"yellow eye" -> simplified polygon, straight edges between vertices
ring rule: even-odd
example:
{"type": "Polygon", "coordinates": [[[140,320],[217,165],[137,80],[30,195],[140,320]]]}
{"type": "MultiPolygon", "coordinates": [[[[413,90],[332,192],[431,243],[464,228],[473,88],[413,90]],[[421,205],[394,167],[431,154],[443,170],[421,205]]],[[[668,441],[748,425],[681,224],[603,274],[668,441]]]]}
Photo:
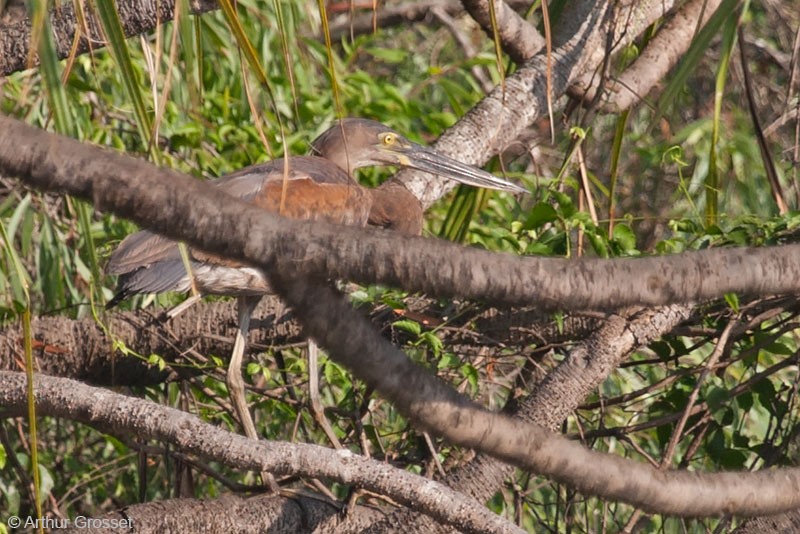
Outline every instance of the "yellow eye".
{"type": "Polygon", "coordinates": [[[382,134],[381,135],[381,140],[382,144],[386,146],[390,146],[395,144],[397,140],[397,135],[393,133],[389,132],[386,133],[382,134]]]}

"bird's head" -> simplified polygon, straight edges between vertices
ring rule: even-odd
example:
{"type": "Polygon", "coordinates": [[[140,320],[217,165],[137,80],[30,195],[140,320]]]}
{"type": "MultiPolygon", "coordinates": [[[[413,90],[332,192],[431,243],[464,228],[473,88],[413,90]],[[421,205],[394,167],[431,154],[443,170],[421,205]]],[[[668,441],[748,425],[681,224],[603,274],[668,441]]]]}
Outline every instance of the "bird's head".
{"type": "Polygon", "coordinates": [[[357,118],[347,118],[339,121],[312,142],[312,154],[330,160],[350,174],[353,170],[361,167],[390,165],[395,166],[408,167],[445,177],[468,185],[518,193],[527,192],[527,190],[471,165],[463,163],[445,156],[431,149],[412,142],[394,130],[376,121],[357,118]]]}

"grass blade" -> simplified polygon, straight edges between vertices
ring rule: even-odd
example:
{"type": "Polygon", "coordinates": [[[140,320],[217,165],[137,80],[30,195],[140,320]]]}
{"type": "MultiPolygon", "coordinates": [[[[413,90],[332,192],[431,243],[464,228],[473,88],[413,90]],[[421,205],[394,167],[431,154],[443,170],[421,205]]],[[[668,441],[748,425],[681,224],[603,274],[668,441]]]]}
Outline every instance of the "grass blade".
{"type": "Polygon", "coordinates": [[[156,143],[151,143],[151,121],[145,105],[145,100],[132,61],[115,3],[110,0],[97,0],[95,4],[107,39],[107,46],[120,71],[126,91],[133,106],[137,129],[145,145],[151,147],[150,154],[156,164],[160,164],[161,160],[156,143]]]}

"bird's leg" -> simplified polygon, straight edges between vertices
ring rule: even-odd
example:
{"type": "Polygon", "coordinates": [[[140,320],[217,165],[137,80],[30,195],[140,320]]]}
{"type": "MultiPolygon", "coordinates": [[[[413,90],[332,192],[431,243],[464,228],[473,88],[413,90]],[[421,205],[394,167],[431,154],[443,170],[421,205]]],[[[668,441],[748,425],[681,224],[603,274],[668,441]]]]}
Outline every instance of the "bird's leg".
{"type": "Polygon", "coordinates": [[[327,436],[333,446],[337,449],[341,449],[342,446],[325,415],[320,399],[319,390],[319,385],[318,346],[313,340],[309,339],[307,352],[309,381],[309,388],[310,410],[312,415],[327,436]]]}
{"type": "Polygon", "coordinates": [[[230,361],[227,372],[226,383],[238,418],[247,436],[252,439],[258,439],[255,427],[246,402],[244,391],[244,383],[241,369],[249,331],[251,315],[260,298],[244,296],[237,298],[238,320],[238,326],[230,361]]]}
{"type": "MultiPolygon", "coordinates": [[[[260,296],[242,296],[237,298],[238,320],[238,326],[233,349],[226,377],[226,384],[238,418],[244,430],[246,436],[251,439],[258,440],[256,429],[246,401],[242,371],[243,358],[247,342],[251,317],[254,310],[261,298],[260,296]]],[[[274,491],[280,490],[272,474],[266,472],[261,472],[262,482],[267,485],[274,491]]]]}

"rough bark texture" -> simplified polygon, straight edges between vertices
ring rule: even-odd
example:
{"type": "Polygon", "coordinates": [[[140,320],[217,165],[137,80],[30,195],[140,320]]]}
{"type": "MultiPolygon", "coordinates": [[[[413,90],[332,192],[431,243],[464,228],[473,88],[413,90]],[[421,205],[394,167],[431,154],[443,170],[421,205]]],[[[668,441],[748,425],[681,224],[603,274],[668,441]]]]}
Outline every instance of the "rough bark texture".
{"type": "MultiPolygon", "coordinates": [[[[135,532],[139,534],[159,534],[167,532],[189,532],[201,534],[228,533],[260,533],[269,530],[275,532],[335,532],[341,516],[338,508],[318,499],[299,496],[290,498],[275,496],[260,496],[247,498],[230,495],[224,495],[215,500],[175,499],[131,506],[93,519],[100,521],[105,520],[112,522],[127,522],[134,528],[102,529],[103,532],[135,532]]],[[[57,531],[76,534],[83,533],[88,529],[78,526],[57,531]]],[[[91,532],[100,532],[99,528],[91,532]]]]}
{"type": "MultiPolygon", "coordinates": [[[[145,310],[109,313],[104,320],[109,335],[93,318],[74,320],[64,317],[36,317],[32,321],[36,370],[45,374],[79,379],[93,384],[113,386],[145,386],[195,374],[191,367],[179,366],[172,371],[160,371],[142,359],[112,351],[114,342],[120,342],[133,353],[144,355],[157,354],[170,363],[192,363],[194,355],[229,355],[237,327],[235,302],[229,300],[198,303],[174,319],[164,319],[164,312],[145,310]]],[[[403,334],[392,329],[391,323],[404,316],[437,328],[437,335],[449,349],[468,361],[472,358],[492,355],[516,346],[521,354],[528,354],[527,346],[534,342],[545,345],[582,337],[597,327],[599,319],[585,316],[565,316],[559,325],[535,309],[484,309],[468,303],[453,303],[452,309],[442,309],[437,300],[419,298],[407,300],[401,316],[389,309],[373,310],[372,320],[375,327],[396,342],[408,341],[403,334]],[[454,315],[444,327],[439,323],[454,315]]],[[[256,309],[249,336],[249,350],[253,353],[307,342],[292,314],[274,295],[263,299],[256,309]]],[[[12,325],[0,330],[0,370],[22,370],[22,333],[20,325],[12,325]]]]}
{"type": "MultiPolygon", "coordinates": [[[[680,6],[668,19],[653,38],[649,40],[641,53],[631,65],[603,88],[602,103],[605,112],[614,113],[629,109],[639,102],[658,84],[683,56],[692,43],[695,32],[704,26],[720,4],[721,0],[694,0],[680,6]]],[[[601,77],[588,73],[578,78],[571,89],[572,93],[587,101],[594,100],[601,77]]]]}
{"type": "MultiPolygon", "coordinates": [[[[147,401],[88,386],[71,380],[38,375],[35,381],[35,394],[38,414],[84,422],[106,432],[122,435],[135,434],[139,439],[164,441],[185,453],[216,461],[243,470],[268,471],[280,476],[288,475],[330,479],[376,492],[424,513],[433,513],[438,520],[460,529],[473,532],[520,532],[517,528],[490,512],[478,503],[439,484],[380,462],[362,457],[345,450],[333,450],[314,445],[251,440],[205,423],[195,416],[147,401]]],[[[0,406],[4,407],[5,415],[26,413],[25,374],[0,371],[0,406]]],[[[262,527],[276,518],[262,518],[262,527]]]]}
{"type": "Polygon", "coordinates": [[[482,0],[464,0],[462,3],[467,11],[486,33],[489,39],[493,40],[495,28],[503,51],[507,53],[512,60],[520,64],[534,56],[545,44],[544,37],[528,22],[514,11],[510,4],[500,0],[493,0],[496,19],[496,26],[492,25],[491,15],[488,1],[482,0]]]}
{"type": "MultiPolygon", "coordinates": [[[[688,318],[692,307],[674,306],[657,310],[644,310],[630,313],[629,320],[617,315],[611,316],[597,332],[573,348],[561,364],[549,373],[530,395],[523,399],[512,413],[513,415],[557,432],[563,420],[593,391],[635,350],[650,343],[668,333],[678,324],[688,318]]],[[[449,486],[482,502],[486,502],[513,472],[513,467],[490,456],[482,454],[448,475],[444,482],[449,486]]],[[[428,518],[405,510],[399,510],[372,526],[376,533],[398,525],[405,525],[410,532],[442,530],[428,518]]]]}
{"type": "Polygon", "coordinates": [[[800,510],[775,516],[769,516],[749,519],[732,532],[736,534],[753,534],[776,533],[795,533],[800,532],[800,510]]]}
{"type": "MultiPolygon", "coordinates": [[[[81,54],[93,49],[102,48],[105,39],[100,21],[91,3],[85,2],[83,7],[86,18],[86,33],[80,28],[73,2],[65,2],[50,13],[50,21],[53,31],[57,53],[60,60],[69,56],[77,32],[79,36],[76,53],[81,54]]],[[[175,4],[174,0],[155,1],[151,0],[129,0],[116,3],[125,36],[134,36],[151,31],[160,23],[171,20],[174,16],[175,4]]],[[[31,35],[30,19],[24,19],[8,25],[0,25],[0,76],[5,76],[18,71],[38,65],[38,55],[34,54],[33,64],[27,64],[30,51],[31,35]]],[[[217,8],[216,2],[205,0],[194,0],[190,3],[193,13],[201,13],[217,8]]]]}
{"type": "Polygon", "coordinates": [[[700,302],[732,292],[747,295],[788,294],[800,291],[800,244],[775,247],[711,249],[667,257],[649,257],[629,259],[514,257],[423,238],[403,237],[390,232],[285,219],[235,199],[222,199],[211,186],[171,171],[157,169],[147,163],[47,133],[14,120],[0,116],[0,169],[42,189],[67,193],[93,201],[96,207],[131,219],[152,230],[224,256],[260,266],[267,272],[275,270],[312,279],[347,279],[366,284],[379,283],[442,297],[458,296],[483,300],[496,304],[527,305],[534,303],[543,311],[564,310],[616,309],[631,305],[654,306],[685,302],[700,302]]]}

